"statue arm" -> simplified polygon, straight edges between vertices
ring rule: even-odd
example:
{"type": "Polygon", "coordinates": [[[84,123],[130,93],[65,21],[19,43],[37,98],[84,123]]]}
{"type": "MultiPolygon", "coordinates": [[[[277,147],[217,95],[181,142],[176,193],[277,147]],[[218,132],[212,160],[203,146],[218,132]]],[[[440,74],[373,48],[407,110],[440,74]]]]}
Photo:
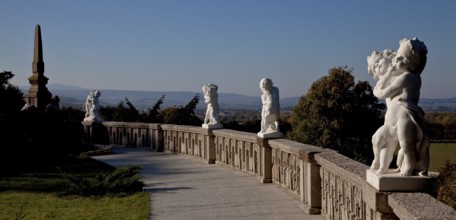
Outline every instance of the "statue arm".
{"type": "Polygon", "coordinates": [[[390,65],[387,71],[384,76],[383,75],[377,83],[376,86],[378,86],[379,88],[383,88],[387,85],[385,85],[388,80],[392,77],[393,72],[397,70],[396,66],[392,65],[390,65]]]}
{"type": "Polygon", "coordinates": [[[402,93],[402,90],[405,88],[406,80],[408,73],[404,73],[398,77],[390,84],[383,88],[378,85],[375,86],[373,91],[375,96],[382,99],[392,98],[402,93]]]}

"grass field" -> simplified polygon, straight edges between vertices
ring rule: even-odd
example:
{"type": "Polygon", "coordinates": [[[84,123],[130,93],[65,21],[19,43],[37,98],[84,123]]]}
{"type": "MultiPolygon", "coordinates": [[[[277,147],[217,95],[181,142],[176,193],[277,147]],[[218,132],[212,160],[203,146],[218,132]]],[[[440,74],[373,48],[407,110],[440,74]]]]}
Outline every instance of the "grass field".
{"type": "Polygon", "coordinates": [[[456,162],[456,143],[431,143],[430,148],[430,171],[438,171],[439,168],[443,165],[446,160],[451,160],[452,162],[456,162]]]}
{"type": "Polygon", "coordinates": [[[62,172],[69,173],[82,177],[89,175],[95,175],[101,172],[108,172],[114,169],[114,168],[89,158],[79,159],[67,160],[57,166],[38,167],[34,167],[28,170],[22,170],[5,175],[0,175],[0,219],[110,219],[148,219],[150,211],[149,193],[143,192],[139,192],[126,196],[121,197],[117,196],[107,196],[87,197],[78,195],[66,194],[67,185],[65,181],[62,177],[62,172]]]}
{"type": "Polygon", "coordinates": [[[61,197],[51,193],[24,192],[10,191],[0,192],[0,219],[108,219],[149,219],[149,193],[141,192],[125,197],[103,197],[99,198],[79,197],[61,197]]]}

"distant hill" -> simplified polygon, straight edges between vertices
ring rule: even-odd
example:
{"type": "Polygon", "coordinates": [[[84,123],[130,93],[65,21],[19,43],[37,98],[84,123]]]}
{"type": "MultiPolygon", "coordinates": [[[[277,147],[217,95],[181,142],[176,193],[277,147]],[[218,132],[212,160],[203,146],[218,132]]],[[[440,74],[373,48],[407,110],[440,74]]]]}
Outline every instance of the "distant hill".
{"type": "MultiPolygon", "coordinates": [[[[165,100],[161,107],[164,108],[174,106],[182,106],[186,104],[197,94],[201,97],[197,109],[205,109],[206,107],[202,93],[185,91],[172,92],[152,91],[113,90],[101,90],[100,105],[109,105],[114,106],[127,97],[134,106],[139,109],[146,109],[152,107],[162,95],[165,95],[165,100]]],[[[62,106],[69,106],[82,107],[85,103],[86,98],[90,91],[90,89],[60,84],[49,84],[48,88],[52,94],[60,97],[62,106]]],[[[219,104],[221,109],[261,109],[261,101],[260,97],[249,96],[231,93],[219,93],[219,104]]],[[[426,111],[456,111],[456,96],[455,98],[439,99],[420,99],[420,106],[426,111]]],[[[300,97],[291,97],[289,98],[281,98],[280,103],[282,109],[290,109],[296,105],[300,97]]],[[[26,93],[29,86],[20,86],[21,90],[26,93]]]]}
{"type": "MultiPolygon", "coordinates": [[[[186,105],[197,93],[201,99],[196,109],[205,109],[206,105],[204,102],[203,94],[199,92],[180,91],[176,92],[148,91],[116,90],[101,90],[100,103],[102,105],[109,105],[114,106],[127,97],[134,106],[139,109],[146,109],[151,107],[165,94],[165,99],[161,107],[164,108],[174,106],[181,106],[186,105]]],[[[90,89],[79,87],[60,84],[49,84],[48,87],[49,91],[54,95],[59,95],[61,106],[68,106],[81,107],[83,106],[90,91],[90,89]]],[[[219,104],[222,109],[261,109],[261,101],[260,97],[249,96],[231,93],[219,93],[219,104]]],[[[290,108],[296,104],[298,97],[294,98],[287,98],[280,102],[283,108],[290,108]]],[[[28,89],[28,86],[20,86],[21,90],[26,93],[28,89]]]]}
{"type": "Polygon", "coordinates": [[[455,112],[456,110],[456,97],[452,98],[438,99],[420,99],[420,101],[419,105],[426,111],[445,112],[455,112]]]}

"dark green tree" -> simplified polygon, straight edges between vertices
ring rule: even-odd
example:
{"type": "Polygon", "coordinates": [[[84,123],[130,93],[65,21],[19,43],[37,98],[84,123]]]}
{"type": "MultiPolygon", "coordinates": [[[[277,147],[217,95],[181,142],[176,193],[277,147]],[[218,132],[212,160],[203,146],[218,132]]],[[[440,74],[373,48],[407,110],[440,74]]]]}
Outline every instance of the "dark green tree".
{"type": "Polygon", "coordinates": [[[135,122],[136,120],[136,122],[140,120],[140,115],[138,111],[134,106],[129,100],[126,96],[125,98],[125,101],[127,106],[128,106],[129,117],[130,117],[129,121],[135,122]]]}
{"type": "Polygon", "coordinates": [[[431,190],[431,194],[440,201],[456,210],[456,164],[448,159],[438,171],[438,175],[432,183],[431,190]]]}
{"type": "Polygon", "coordinates": [[[456,112],[426,112],[425,117],[426,124],[429,137],[432,140],[456,140],[456,112]]]}
{"type": "Polygon", "coordinates": [[[163,119],[161,115],[160,108],[161,104],[164,102],[165,96],[164,94],[154,105],[153,107],[148,109],[148,110],[144,115],[143,113],[142,119],[141,121],[149,123],[159,123],[163,122],[163,119]]]}
{"type": "Polygon", "coordinates": [[[85,112],[80,109],[72,107],[73,106],[62,106],[59,113],[62,119],[69,121],[79,121],[77,122],[83,121],[83,120],[85,116],[85,112]]]}
{"type": "Polygon", "coordinates": [[[163,116],[163,123],[169,124],[190,125],[200,125],[202,124],[202,120],[196,116],[195,112],[194,111],[199,101],[199,97],[197,93],[191,101],[184,106],[176,107],[171,107],[163,110],[162,114],[163,116]]]}
{"type": "Polygon", "coordinates": [[[23,94],[18,87],[13,85],[8,82],[15,76],[9,71],[5,71],[0,73],[0,99],[2,103],[0,106],[0,120],[9,118],[13,117],[18,114],[25,103],[23,99],[23,94]]]}
{"type": "Polygon", "coordinates": [[[140,116],[138,111],[134,106],[129,100],[126,96],[125,98],[125,102],[120,100],[119,104],[115,107],[110,106],[102,107],[100,109],[100,114],[103,119],[103,120],[108,121],[131,122],[136,122],[140,121],[140,116]]]}
{"type": "Polygon", "coordinates": [[[68,118],[54,112],[46,112],[30,109],[26,111],[20,111],[25,104],[22,93],[17,87],[10,84],[9,80],[14,76],[11,72],[5,71],[0,73],[0,100],[4,105],[0,105],[0,136],[2,153],[0,155],[0,176],[4,174],[14,172],[26,168],[42,166],[63,160],[69,156],[78,153],[82,147],[83,129],[80,120],[75,123],[69,122],[68,118]]]}
{"type": "Polygon", "coordinates": [[[5,165],[4,161],[10,161],[20,151],[13,147],[22,144],[24,139],[23,134],[24,126],[22,126],[22,117],[20,117],[20,113],[21,109],[24,105],[23,96],[22,92],[17,87],[13,85],[8,82],[15,76],[9,71],[0,72],[0,102],[2,103],[0,106],[0,133],[1,147],[2,153],[0,153],[0,176],[4,171],[2,167],[6,168],[6,171],[10,165],[6,166],[5,165]]]}
{"type": "Polygon", "coordinates": [[[314,82],[306,95],[302,96],[292,111],[290,119],[292,130],[287,134],[287,138],[304,143],[316,145],[321,147],[334,149],[342,154],[361,162],[368,163],[373,157],[371,139],[376,130],[383,124],[382,112],[385,108],[384,104],[379,103],[378,99],[373,95],[372,88],[366,81],[360,81],[355,84],[351,69],[344,67],[337,67],[329,70],[329,74],[314,82]]]}

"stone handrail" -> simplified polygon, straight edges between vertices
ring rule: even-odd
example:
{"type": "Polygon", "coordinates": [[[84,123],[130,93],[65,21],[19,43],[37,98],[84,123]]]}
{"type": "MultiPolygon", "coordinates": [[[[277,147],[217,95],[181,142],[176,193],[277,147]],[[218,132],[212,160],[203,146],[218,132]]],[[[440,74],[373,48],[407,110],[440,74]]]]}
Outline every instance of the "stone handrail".
{"type": "Polygon", "coordinates": [[[209,131],[209,130],[198,127],[192,126],[178,125],[163,124],[161,127],[163,131],[164,139],[164,150],[169,151],[186,154],[198,157],[204,159],[209,163],[214,163],[213,152],[213,148],[209,147],[213,144],[213,135],[209,131]]]}
{"type": "Polygon", "coordinates": [[[260,172],[261,167],[260,160],[260,146],[258,145],[256,135],[251,133],[231,130],[223,129],[218,130],[213,130],[214,135],[215,153],[215,157],[216,163],[228,165],[234,168],[244,171],[253,175],[260,176],[260,172]]]}
{"type": "Polygon", "coordinates": [[[274,183],[278,184],[295,195],[299,197],[305,211],[311,214],[316,214],[320,213],[321,205],[321,195],[320,178],[319,167],[314,158],[315,154],[327,151],[326,149],[300,143],[284,139],[276,139],[268,141],[272,149],[272,179],[274,183]]]}
{"type": "Polygon", "coordinates": [[[121,147],[134,147],[149,148],[158,151],[163,151],[163,136],[160,124],[142,123],[116,122],[104,122],[100,123],[82,122],[86,135],[86,139],[90,142],[100,144],[108,144],[121,147]]]}
{"type": "Polygon", "coordinates": [[[321,201],[322,207],[321,214],[328,219],[394,219],[394,215],[391,209],[387,204],[387,194],[376,190],[366,182],[366,170],[370,168],[365,165],[339,154],[334,151],[329,152],[325,152],[315,155],[315,159],[320,166],[321,188],[321,201]]]}
{"type": "Polygon", "coordinates": [[[120,147],[135,147],[148,148],[155,151],[169,151],[191,155],[200,158],[208,163],[223,164],[258,177],[261,182],[266,183],[271,182],[279,186],[301,201],[303,209],[310,214],[320,214],[328,219],[456,219],[456,211],[424,193],[400,192],[381,192],[372,187],[366,180],[366,171],[369,167],[344,156],[334,151],[304,144],[284,139],[266,139],[258,138],[256,134],[226,129],[213,130],[192,126],[159,124],[111,122],[93,123],[83,122],[88,141],[107,140],[108,144],[120,147]],[[99,139],[98,135],[106,137],[99,139]]]}

